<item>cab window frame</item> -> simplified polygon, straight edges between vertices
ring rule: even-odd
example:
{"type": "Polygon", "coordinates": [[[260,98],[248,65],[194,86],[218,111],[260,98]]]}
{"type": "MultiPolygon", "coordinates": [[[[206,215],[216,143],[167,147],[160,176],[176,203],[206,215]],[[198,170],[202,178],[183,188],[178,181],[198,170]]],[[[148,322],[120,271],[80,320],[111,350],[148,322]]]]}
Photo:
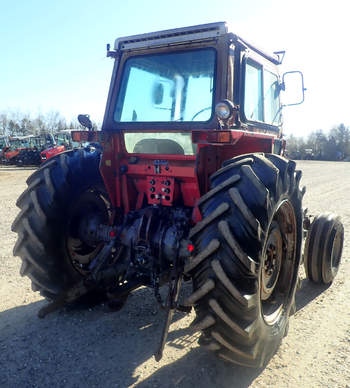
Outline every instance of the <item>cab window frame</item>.
{"type": "Polygon", "coordinates": [[[245,54],[242,57],[242,66],[241,89],[241,116],[242,122],[247,123],[247,124],[264,128],[264,127],[280,129],[279,128],[282,124],[281,105],[282,107],[280,97],[278,97],[278,108],[276,111],[276,115],[280,119],[273,124],[265,121],[266,114],[266,110],[265,106],[266,104],[264,96],[265,90],[265,72],[269,73],[276,77],[276,81],[280,84],[280,78],[277,69],[274,69],[272,65],[261,58],[257,58],[257,55],[245,54]],[[262,120],[247,117],[246,113],[246,86],[247,64],[261,71],[261,76],[259,80],[259,92],[261,100],[262,120]]]}

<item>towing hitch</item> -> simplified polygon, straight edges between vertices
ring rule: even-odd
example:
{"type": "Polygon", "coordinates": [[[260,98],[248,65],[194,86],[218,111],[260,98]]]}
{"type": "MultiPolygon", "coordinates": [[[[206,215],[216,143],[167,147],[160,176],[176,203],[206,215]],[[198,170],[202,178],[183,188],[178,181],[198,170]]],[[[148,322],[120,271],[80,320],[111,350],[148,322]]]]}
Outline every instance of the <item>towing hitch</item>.
{"type": "Polygon", "coordinates": [[[169,281],[169,289],[165,305],[166,310],[167,310],[165,323],[164,324],[160,343],[158,348],[154,355],[157,362],[161,360],[163,353],[169,330],[172,319],[174,314],[176,310],[186,313],[190,313],[192,308],[193,307],[180,305],[179,306],[178,301],[183,278],[183,274],[179,274],[174,278],[169,281]]]}

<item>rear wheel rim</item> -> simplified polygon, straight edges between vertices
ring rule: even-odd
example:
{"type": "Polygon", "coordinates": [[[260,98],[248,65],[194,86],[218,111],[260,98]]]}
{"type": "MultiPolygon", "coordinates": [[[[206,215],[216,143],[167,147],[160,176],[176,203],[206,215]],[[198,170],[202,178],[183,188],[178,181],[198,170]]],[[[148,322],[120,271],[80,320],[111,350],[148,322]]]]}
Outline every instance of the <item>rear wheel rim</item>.
{"type": "Polygon", "coordinates": [[[266,237],[262,257],[260,275],[260,296],[261,310],[264,321],[269,325],[273,325],[278,321],[290,302],[293,283],[297,280],[296,267],[297,226],[294,208],[289,200],[284,200],[280,204],[275,212],[266,237]]]}
{"type": "Polygon", "coordinates": [[[267,239],[266,248],[263,265],[261,279],[261,300],[265,301],[270,297],[276,285],[281,267],[282,261],[282,247],[283,243],[280,229],[277,223],[274,222],[267,239]]]}
{"type": "Polygon", "coordinates": [[[92,243],[86,238],[84,238],[84,234],[88,234],[84,225],[88,219],[89,221],[93,220],[97,224],[108,224],[108,201],[101,191],[94,189],[89,189],[81,194],[72,207],[68,217],[66,234],[65,235],[65,245],[69,260],[74,269],[78,271],[80,274],[85,275],[89,272],[89,266],[94,257],[95,257],[102,248],[103,243],[96,244],[92,243]]]}

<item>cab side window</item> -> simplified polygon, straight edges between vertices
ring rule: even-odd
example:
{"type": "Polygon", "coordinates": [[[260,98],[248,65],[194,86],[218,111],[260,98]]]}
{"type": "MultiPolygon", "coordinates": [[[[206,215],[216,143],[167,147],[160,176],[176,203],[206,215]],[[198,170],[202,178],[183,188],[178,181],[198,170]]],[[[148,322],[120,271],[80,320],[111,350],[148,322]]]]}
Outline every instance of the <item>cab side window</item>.
{"type": "Polygon", "coordinates": [[[246,65],[245,80],[245,88],[244,111],[245,115],[248,120],[255,121],[263,121],[263,106],[262,73],[262,67],[249,60],[248,60],[246,65]]]}
{"type": "Polygon", "coordinates": [[[270,71],[263,68],[263,66],[250,59],[246,61],[245,74],[244,101],[244,111],[247,121],[257,121],[273,125],[278,125],[280,120],[280,113],[279,88],[278,77],[270,71]]]}
{"type": "Polygon", "coordinates": [[[265,109],[264,121],[269,124],[278,125],[280,121],[280,111],[279,90],[279,86],[278,79],[276,75],[264,69],[264,105],[265,109]]]}

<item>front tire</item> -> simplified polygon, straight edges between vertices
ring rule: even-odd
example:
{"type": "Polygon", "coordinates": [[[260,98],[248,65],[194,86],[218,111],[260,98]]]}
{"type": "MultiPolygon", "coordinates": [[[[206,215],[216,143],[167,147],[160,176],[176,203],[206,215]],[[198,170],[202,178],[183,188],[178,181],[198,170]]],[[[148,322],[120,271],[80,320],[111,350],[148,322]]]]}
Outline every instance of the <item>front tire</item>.
{"type": "Polygon", "coordinates": [[[99,172],[100,153],[96,151],[92,152],[86,149],[79,149],[63,153],[47,161],[27,179],[28,188],[24,191],[17,201],[20,212],[12,225],[12,230],[19,235],[13,251],[14,256],[19,256],[23,262],[19,273],[23,276],[27,276],[31,279],[33,291],[39,291],[46,297],[53,298],[80,280],[88,271],[88,265],[101,247],[85,243],[79,236],[79,218],[89,214],[100,222],[108,223],[108,201],[103,189],[103,181],[99,172]]]}
{"type": "Polygon", "coordinates": [[[192,276],[194,292],[185,302],[190,305],[194,305],[197,316],[193,326],[203,332],[200,342],[226,360],[249,367],[260,367],[266,364],[276,351],[288,328],[288,321],[295,294],[301,250],[302,230],[302,211],[301,207],[302,193],[299,189],[300,172],[295,172],[295,163],[274,155],[251,154],[238,157],[228,161],[211,177],[212,189],[200,199],[199,205],[203,218],[191,231],[190,236],[196,247],[195,254],[185,266],[185,271],[192,276]]]}
{"type": "Polygon", "coordinates": [[[304,251],[304,266],[307,278],[317,284],[328,284],[332,283],[339,269],[343,247],[344,237],[344,228],[339,217],[331,213],[326,213],[316,216],[311,225],[307,235],[304,251]]]}

